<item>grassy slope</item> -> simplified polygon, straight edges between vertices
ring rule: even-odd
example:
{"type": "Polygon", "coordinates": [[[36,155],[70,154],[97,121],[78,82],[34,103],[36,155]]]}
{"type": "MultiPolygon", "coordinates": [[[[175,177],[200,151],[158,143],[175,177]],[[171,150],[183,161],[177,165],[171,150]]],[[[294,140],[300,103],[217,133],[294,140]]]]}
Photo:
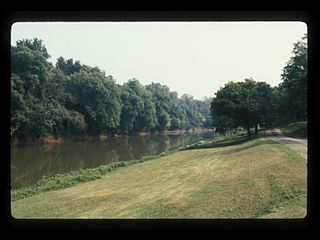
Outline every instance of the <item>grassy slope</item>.
{"type": "Polygon", "coordinates": [[[281,129],[284,134],[290,137],[297,138],[301,138],[306,139],[307,137],[307,122],[297,122],[296,124],[292,123],[281,129]]]}
{"type": "Polygon", "coordinates": [[[149,156],[145,156],[140,159],[136,160],[123,161],[113,162],[105,165],[101,165],[95,168],[82,169],[61,174],[57,174],[51,177],[42,179],[35,184],[31,186],[26,187],[14,190],[11,193],[11,200],[13,201],[25,198],[39,193],[44,192],[51,190],[55,190],[70,187],[76,185],[82,182],[86,182],[100,178],[109,172],[114,171],[119,168],[138,163],[159,158],[166,155],[170,152],[157,155],[149,156]]]}
{"type": "Polygon", "coordinates": [[[213,148],[197,149],[178,152],[158,159],[121,168],[104,176],[100,179],[80,184],[69,188],[46,192],[12,202],[12,215],[17,218],[253,218],[303,218],[306,214],[306,193],[307,189],[306,178],[306,160],[284,145],[267,138],[258,138],[236,145],[213,148]]]}

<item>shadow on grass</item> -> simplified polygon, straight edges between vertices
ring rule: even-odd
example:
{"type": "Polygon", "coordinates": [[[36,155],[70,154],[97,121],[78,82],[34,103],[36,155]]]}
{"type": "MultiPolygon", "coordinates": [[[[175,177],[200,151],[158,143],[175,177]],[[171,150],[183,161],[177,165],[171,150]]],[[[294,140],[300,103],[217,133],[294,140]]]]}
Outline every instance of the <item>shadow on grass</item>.
{"type": "Polygon", "coordinates": [[[186,150],[197,149],[211,148],[220,147],[232,146],[241,144],[255,139],[259,137],[255,135],[253,135],[249,137],[246,134],[245,136],[237,137],[236,139],[222,140],[211,143],[199,145],[195,144],[184,149],[186,150]]]}
{"type": "Polygon", "coordinates": [[[256,142],[250,145],[234,149],[227,150],[225,151],[219,152],[219,154],[224,155],[226,155],[242,151],[255,147],[260,145],[269,144],[280,144],[280,143],[275,141],[269,140],[264,140],[266,141],[256,142]]]}
{"type": "MultiPolygon", "coordinates": [[[[261,137],[264,134],[256,134],[258,135],[254,135],[248,136],[246,135],[237,137],[237,138],[226,140],[222,140],[211,143],[199,145],[196,144],[188,147],[183,150],[201,149],[212,148],[223,147],[234,146],[242,144],[261,137]]],[[[225,155],[234,153],[246,150],[260,145],[269,144],[281,144],[278,142],[274,141],[270,139],[265,139],[264,141],[256,142],[250,145],[224,151],[218,153],[224,155],[225,155]]]]}

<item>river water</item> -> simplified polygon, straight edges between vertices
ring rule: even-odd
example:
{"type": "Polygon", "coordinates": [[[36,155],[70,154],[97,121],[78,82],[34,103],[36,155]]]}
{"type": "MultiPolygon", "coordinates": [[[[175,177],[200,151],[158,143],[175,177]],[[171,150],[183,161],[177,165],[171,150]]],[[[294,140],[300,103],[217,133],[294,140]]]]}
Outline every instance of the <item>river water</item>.
{"type": "Polygon", "coordinates": [[[117,138],[111,138],[104,141],[92,141],[88,142],[70,141],[66,141],[57,144],[37,145],[11,146],[11,185],[12,189],[16,189],[34,184],[44,176],[49,177],[55,174],[69,172],[69,171],[96,167],[103,164],[118,161],[123,161],[137,159],[147,155],[154,155],[176,149],[197,142],[202,139],[213,137],[213,133],[209,132],[198,132],[196,133],[191,133],[175,135],[163,135],[159,134],[155,135],[123,137],[117,138]]]}

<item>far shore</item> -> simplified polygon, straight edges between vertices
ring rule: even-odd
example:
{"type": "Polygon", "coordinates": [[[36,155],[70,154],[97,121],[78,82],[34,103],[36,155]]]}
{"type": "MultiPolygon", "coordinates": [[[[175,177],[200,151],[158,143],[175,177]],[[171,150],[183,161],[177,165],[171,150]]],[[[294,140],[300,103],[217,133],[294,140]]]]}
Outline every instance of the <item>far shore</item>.
{"type": "Polygon", "coordinates": [[[11,144],[12,146],[23,145],[40,145],[57,144],[62,142],[66,140],[82,141],[86,142],[95,141],[104,141],[109,139],[122,138],[130,137],[135,136],[161,135],[179,135],[191,133],[208,132],[214,132],[214,130],[213,129],[203,128],[193,128],[195,129],[184,130],[186,129],[176,130],[159,131],[151,132],[139,132],[131,135],[125,134],[119,134],[107,135],[103,134],[96,137],[97,136],[83,136],[74,138],[72,137],[65,137],[67,138],[51,136],[46,136],[38,140],[30,140],[20,141],[17,139],[13,139],[11,140],[11,144]]]}

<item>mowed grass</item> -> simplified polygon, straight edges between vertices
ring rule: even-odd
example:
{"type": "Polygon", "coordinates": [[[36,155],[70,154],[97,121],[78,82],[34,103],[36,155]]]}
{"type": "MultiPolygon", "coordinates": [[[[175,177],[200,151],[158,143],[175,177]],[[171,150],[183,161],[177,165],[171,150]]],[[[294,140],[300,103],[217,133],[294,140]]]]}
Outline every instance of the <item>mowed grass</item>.
{"type": "Polygon", "coordinates": [[[124,167],[111,172],[99,179],[63,189],[45,192],[26,198],[11,202],[12,216],[16,218],[110,218],[181,218],[185,219],[196,218],[304,218],[306,214],[307,184],[307,173],[306,160],[284,145],[267,138],[259,138],[246,141],[237,145],[180,151],[157,159],[124,167]]]}

